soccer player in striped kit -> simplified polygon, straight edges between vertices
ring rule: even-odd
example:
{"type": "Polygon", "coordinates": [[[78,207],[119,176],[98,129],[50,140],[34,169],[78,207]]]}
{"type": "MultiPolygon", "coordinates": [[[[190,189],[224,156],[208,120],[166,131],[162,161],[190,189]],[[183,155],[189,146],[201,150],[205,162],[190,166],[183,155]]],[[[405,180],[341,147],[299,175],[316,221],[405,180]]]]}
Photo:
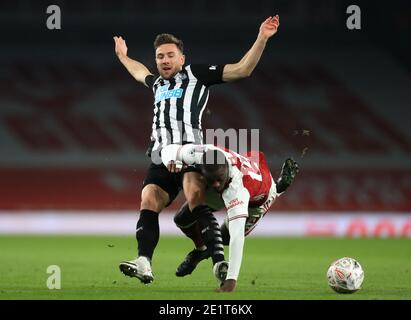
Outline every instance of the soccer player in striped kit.
{"type": "Polygon", "coordinates": [[[206,184],[203,177],[193,166],[179,173],[170,173],[162,163],[160,153],[163,148],[170,144],[202,143],[203,137],[201,125],[202,113],[206,106],[211,85],[238,80],[250,76],[260,59],[268,39],[276,33],[279,25],[279,16],[268,17],[260,26],[259,32],[256,40],[250,49],[238,63],[219,65],[185,65],[183,42],[171,34],[159,34],[154,41],[155,55],[158,75],[154,75],[141,63],[128,57],[125,40],[121,37],[114,37],[115,51],[120,61],[136,80],[152,90],[154,95],[154,113],[150,146],[147,153],[151,158],[152,162],[143,183],[140,208],[140,214],[136,230],[136,237],[138,244],[138,258],[120,263],[120,269],[125,275],[136,277],[146,284],[152,282],[154,278],[152,272],[152,259],[154,251],[159,239],[159,229],[158,214],[175,199],[182,187],[192,216],[180,222],[182,229],[188,236],[194,232],[191,227],[192,221],[196,221],[198,217],[207,215],[210,210],[205,204],[205,192],[206,184]]]}

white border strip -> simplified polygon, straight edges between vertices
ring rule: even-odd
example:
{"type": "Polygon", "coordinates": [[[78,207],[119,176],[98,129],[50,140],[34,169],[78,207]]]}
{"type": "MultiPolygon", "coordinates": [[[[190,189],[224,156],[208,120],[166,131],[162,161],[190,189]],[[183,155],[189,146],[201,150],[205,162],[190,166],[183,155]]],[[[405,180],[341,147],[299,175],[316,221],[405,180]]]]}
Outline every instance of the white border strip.
{"type": "MultiPolygon", "coordinates": [[[[252,235],[261,236],[335,236],[340,237],[349,236],[356,237],[360,236],[373,237],[411,237],[411,213],[400,214],[393,212],[370,213],[330,212],[312,212],[303,214],[290,212],[269,212],[260,222],[258,226],[253,230],[252,235]]],[[[106,234],[133,235],[138,217],[137,212],[129,211],[12,211],[0,211],[0,234],[106,234]]],[[[162,212],[160,216],[160,233],[168,235],[182,235],[181,231],[174,225],[172,212],[162,212]]],[[[216,216],[220,223],[224,220],[224,213],[217,213],[216,216]]]]}

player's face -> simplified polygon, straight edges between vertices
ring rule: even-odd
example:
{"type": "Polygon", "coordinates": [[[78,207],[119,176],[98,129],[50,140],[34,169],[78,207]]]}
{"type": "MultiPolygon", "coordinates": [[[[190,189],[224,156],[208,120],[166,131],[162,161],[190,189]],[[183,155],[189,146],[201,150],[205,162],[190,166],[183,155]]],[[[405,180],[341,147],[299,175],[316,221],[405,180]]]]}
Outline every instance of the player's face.
{"type": "Polygon", "coordinates": [[[180,71],[185,62],[185,57],[178,48],[175,44],[164,44],[159,46],[156,50],[156,62],[158,71],[161,76],[165,79],[170,79],[180,71]]]}
{"type": "Polygon", "coordinates": [[[229,178],[229,171],[227,165],[220,170],[212,176],[206,177],[208,176],[205,176],[207,183],[207,185],[211,187],[216,191],[219,193],[223,192],[227,186],[227,185],[229,178]]]}

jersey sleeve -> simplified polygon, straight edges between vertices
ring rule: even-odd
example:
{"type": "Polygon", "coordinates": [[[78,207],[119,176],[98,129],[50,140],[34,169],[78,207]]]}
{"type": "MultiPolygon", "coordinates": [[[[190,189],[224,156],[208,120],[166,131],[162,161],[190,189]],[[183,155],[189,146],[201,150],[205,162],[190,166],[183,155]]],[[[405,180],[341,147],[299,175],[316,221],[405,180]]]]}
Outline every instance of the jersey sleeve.
{"type": "Polygon", "coordinates": [[[161,157],[162,161],[165,166],[171,161],[177,161],[189,165],[201,164],[202,160],[203,153],[207,150],[208,145],[201,145],[189,144],[181,145],[175,144],[171,144],[164,147],[161,151],[161,157]]]}
{"type": "Polygon", "coordinates": [[[193,64],[195,65],[190,65],[193,75],[198,79],[206,86],[210,86],[216,84],[224,83],[224,81],[222,80],[224,65],[215,65],[209,64],[211,65],[203,64],[193,64]]]}
{"type": "Polygon", "coordinates": [[[232,279],[237,280],[240,270],[242,261],[244,244],[245,234],[245,226],[246,218],[238,218],[230,221],[228,226],[230,235],[229,250],[229,267],[227,271],[226,279],[232,279]]]}
{"type": "Polygon", "coordinates": [[[180,149],[181,149],[181,145],[173,144],[172,144],[165,146],[161,151],[161,158],[164,165],[165,166],[167,166],[170,161],[179,161],[179,158],[178,160],[177,155],[180,149]]]}
{"type": "Polygon", "coordinates": [[[248,190],[243,186],[240,177],[234,177],[230,184],[228,188],[223,192],[222,197],[224,201],[227,212],[228,221],[238,218],[243,217],[248,218],[248,208],[250,196],[248,190]]]}
{"type": "Polygon", "coordinates": [[[178,150],[177,155],[177,160],[179,160],[188,165],[190,165],[201,164],[202,160],[202,157],[204,153],[207,149],[207,145],[206,145],[185,144],[178,150]]]}
{"type": "Polygon", "coordinates": [[[145,78],[145,82],[147,86],[151,89],[153,87],[155,80],[155,76],[152,74],[148,75],[145,78]]]}

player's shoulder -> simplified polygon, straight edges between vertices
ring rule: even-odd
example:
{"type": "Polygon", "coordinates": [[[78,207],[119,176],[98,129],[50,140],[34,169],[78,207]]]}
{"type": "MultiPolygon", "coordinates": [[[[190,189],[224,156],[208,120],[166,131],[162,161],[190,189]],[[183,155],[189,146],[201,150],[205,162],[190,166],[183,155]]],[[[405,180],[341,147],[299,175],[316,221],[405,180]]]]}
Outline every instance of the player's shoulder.
{"type": "Polygon", "coordinates": [[[192,64],[188,64],[185,68],[186,68],[191,71],[195,76],[196,74],[201,75],[205,73],[214,72],[219,71],[217,70],[221,68],[221,66],[217,64],[200,63],[196,63],[192,64]]]}
{"type": "MultiPolygon", "coordinates": [[[[223,198],[224,200],[228,200],[234,198],[240,198],[246,200],[247,202],[250,196],[249,191],[246,187],[243,182],[242,175],[238,172],[232,172],[234,173],[230,176],[231,180],[229,185],[227,189],[223,191],[223,198]]],[[[235,167],[233,171],[236,171],[235,167]]]]}
{"type": "Polygon", "coordinates": [[[201,82],[207,87],[216,84],[224,83],[222,77],[224,65],[212,64],[190,64],[186,67],[189,75],[191,75],[201,82]]]}
{"type": "Polygon", "coordinates": [[[161,79],[160,75],[156,74],[150,74],[145,77],[145,82],[149,88],[151,88],[155,85],[159,84],[161,79]]]}

